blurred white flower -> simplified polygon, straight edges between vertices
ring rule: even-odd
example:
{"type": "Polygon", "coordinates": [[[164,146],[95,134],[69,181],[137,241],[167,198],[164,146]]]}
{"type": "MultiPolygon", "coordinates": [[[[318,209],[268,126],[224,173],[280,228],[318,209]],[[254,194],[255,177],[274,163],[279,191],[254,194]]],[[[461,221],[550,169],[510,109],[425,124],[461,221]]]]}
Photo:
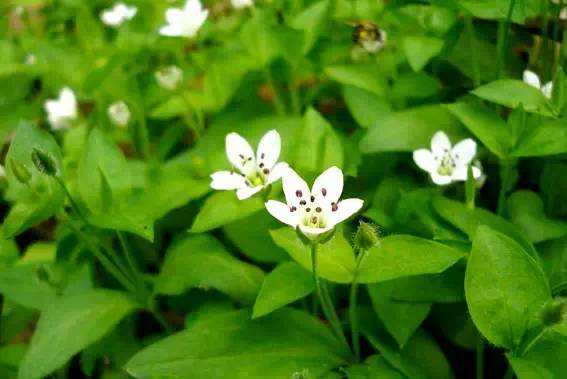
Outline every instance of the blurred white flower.
{"type": "MultiPolygon", "coordinates": [[[[438,185],[445,185],[455,181],[466,181],[468,174],[468,166],[472,161],[476,154],[476,142],[469,138],[461,141],[453,147],[447,135],[443,131],[438,131],[433,137],[431,141],[431,151],[426,149],[420,149],[413,152],[413,160],[421,169],[429,173],[433,182],[438,185]]],[[[481,177],[482,173],[479,167],[473,166],[472,169],[473,176],[476,180],[481,177]]]]}
{"type": "Polygon", "coordinates": [[[233,8],[238,9],[242,9],[244,8],[253,6],[254,4],[253,0],[231,0],[231,4],[233,8]]]}
{"type": "Polygon", "coordinates": [[[175,90],[179,85],[183,79],[183,71],[179,67],[175,66],[168,66],[156,71],[154,75],[159,85],[163,88],[169,90],[175,90]]]}
{"type": "Polygon", "coordinates": [[[57,99],[47,100],[44,105],[45,109],[48,114],[48,120],[53,130],[58,130],[68,128],[72,121],[76,119],[78,114],[77,107],[77,103],[74,92],[70,88],[66,87],[61,90],[57,99]]]}
{"type": "Polygon", "coordinates": [[[37,59],[35,55],[31,53],[28,54],[27,53],[24,59],[24,63],[27,65],[33,65],[37,63],[37,59]]]}
{"type": "Polygon", "coordinates": [[[187,0],[183,8],[168,8],[165,13],[167,24],[160,29],[160,34],[165,36],[176,37],[194,37],[208,16],[208,10],[204,9],[203,8],[200,0],[187,0]]]}
{"type": "Polygon", "coordinates": [[[275,130],[271,130],[262,137],[259,143],[256,155],[250,145],[243,137],[236,133],[231,133],[226,136],[225,142],[226,154],[228,159],[233,166],[233,170],[229,171],[217,171],[211,175],[211,187],[216,190],[236,190],[237,197],[241,200],[247,199],[279,179],[288,167],[284,162],[277,163],[278,161],[281,149],[281,139],[279,133],[275,130]]]}
{"type": "Polygon", "coordinates": [[[4,168],[0,163],[0,178],[4,178],[6,175],[6,173],[4,168]]]}
{"type": "Polygon", "coordinates": [[[127,126],[131,116],[131,113],[126,103],[122,101],[118,101],[110,105],[107,110],[109,118],[114,125],[121,127],[127,126]]]}
{"type": "Polygon", "coordinates": [[[109,26],[116,27],[120,25],[124,22],[133,18],[137,13],[137,7],[133,6],[128,6],[120,1],[119,3],[117,3],[111,8],[105,10],[101,13],[100,17],[103,23],[109,26]]]}
{"type": "Polygon", "coordinates": [[[342,171],[336,167],[331,167],[321,174],[315,181],[311,190],[303,179],[293,170],[288,168],[282,178],[283,187],[286,203],[279,201],[269,200],[265,205],[269,213],[280,221],[300,230],[308,239],[314,239],[324,233],[331,231],[334,227],[360,210],[363,205],[363,200],[355,198],[339,200],[342,193],[344,184],[342,171]]]}
{"type": "Polygon", "coordinates": [[[542,85],[539,76],[531,70],[524,70],[523,75],[523,81],[529,85],[541,91],[544,96],[549,99],[551,98],[553,89],[553,85],[552,81],[547,82],[546,84],[542,85]]]}

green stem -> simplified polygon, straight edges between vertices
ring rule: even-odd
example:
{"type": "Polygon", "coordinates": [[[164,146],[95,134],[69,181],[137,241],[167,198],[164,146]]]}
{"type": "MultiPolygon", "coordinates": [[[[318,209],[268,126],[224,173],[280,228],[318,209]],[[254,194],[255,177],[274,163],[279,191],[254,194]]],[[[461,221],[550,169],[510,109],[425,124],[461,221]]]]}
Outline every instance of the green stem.
{"type": "Polygon", "coordinates": [[[480,86],[481,82],[481,75],[480,68],[474,44],[475,38],[475,33],[474,28],[473,17],[469,14],[465,14],[465,25],[466,31],[468,35],[469,41],[470,55],[473,71],[473,82],[475,88],[480,86]]]}
{"type": "Polygon", "coordinates": [[[117,230],[116,232],[118,236],[122,250],[123,250],[126,257],[126,260],[131,271],[137,282],[139,282],[140,273],[133,258],[131,251],[128,246],[124,235],[121,231],[117,230]]]}
{"type": "Polygon", "coordinates": [[[173,328],[158,311],[154,308],[147,308],[150,312],[162,327],[168,334],[170,334],[174,332],[173,328]]]}
{"type": "Polygon", "coordinates": [[[543,65],[544,65],[542,82],[546,82],[549,78],[550,69],[547,57],[548,52],[549,40],[547,36],[547,32],[549,23],[549,8],[548,1],[542,1],[543,11],[542,9],[543,17],[543,21],[541,33],[542,40],[543,60],[543,65]]]}
{"type": "Polygon", "coordinates": [[[349,308],[349,317],[351,325],[351,338],[352,346],[354,351],[356,362],[359,362],[361,354],[360,351],[360,340],[358,320],[357,311],[357,303],[358,281],[358,273],[360,266],[365,254],[365,250],[360,250],[357,258],[355,270],[353,280],[350,291],[349,308]]]}
{"type": "Polygon", "coordinates": [[[102,251],[95,243],[91,241],[89,237],[78,228],[71,222],[67,224],[72,228],[74,232],[83,242],[87,247],[95,256],[101,263],[108,272],[124,287],[128,290],[133,293],[137,293],[137,289],[127,277],[102,251]]]}
{"type": "Polygon", "coordinates": [[[508,47],[508,42],[510,21],[512,16],[516,1],[517,0],[511,0],[506,20],[505,20],[504,24],[501,24],[501,28],[499,28],[499,34],[498,53],[496,63],[496,73],[495,75],[496,79],[499,79],[501,74],[501,68],[504,57],[508,47]]]}
{"type": "Polygon", "coordinates": [[[272,93],[274,104],[275,109],[278,114],[282,115],[286,113],[285,108],[285,106],[278,92],[273,80],[270,68],[266,67],[264,71],[265,78],[270,89],[272,93]]]}
{"type": "Polygon", "coordinates": [[[56,181],[60,186],[63,190],[70,203],[73,210],[77,215],[85,224],[86,225],[91,226],[91,225],[88,220],[84,217],[77,204],[74,200],[63,181],[60,177],[56,176],[54,176],[54,177],[56,181]]]}
{"type": "Polygon", "coordinates": [[[288,86],[290,93],[292,111],[294,115],[300,115],[301,109],[301,104],[298,90],[295,84],[291,81],[288,85],[288,86]]]}
{"type": "Polygon", "coordinates": [[[477,337],[476,356],[476,379],[483,379],[484,375],[484,341],[482,337],[479,332],[477,337]]]}
{"type": "Polygon", "coordinates": [[[319,279],[317,273],[317,250],[318,244],[315,243],[311,245],[311,258],[313,279],[317,296],[318,296],[321,307],[326,318],[331,328],[336,336],[346,347],[349,352],[350,350],[348,343],[340,326],[341,325],[337,323],[338,319],[332,305],[325,296],[319,279]]]}
{"type": "MultiPolygon", "coordinates": [[[[553,39],[551,45],[551,57],[552,67],[559,67],[557,57],[558,59],[558,54],[556,54],[556,43],[559,43],[560,20],[561,6],[558,6],[555,13],[553,31],[553,39]]],[[[552,74],[550,80],[551,80],[553,76],[552,74]]]]}
{"type": "Polygon", "coordinates": [[[503,379],[513,379],[514,375],[514,372],[511,366],[509,366],[507,370],[503,379]]]}
{"type": "Polygon", "coordinates": [[[506,203],[506,196],[513,187],[515,183],[514,182],[514,161],[509,159],[501,159],[500,162],[501,167],[500,168],[500,190],[498,198],[498,203],[497,214],[501,216],[505,213],[506,203]]]}

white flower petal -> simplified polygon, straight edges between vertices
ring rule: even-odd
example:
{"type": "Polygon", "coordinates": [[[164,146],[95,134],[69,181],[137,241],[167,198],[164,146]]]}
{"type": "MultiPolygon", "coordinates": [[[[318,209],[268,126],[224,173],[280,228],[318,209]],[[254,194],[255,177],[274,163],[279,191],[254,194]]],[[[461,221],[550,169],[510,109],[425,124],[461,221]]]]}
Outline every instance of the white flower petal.
{"type": "Polygon", "coordinates": [[[183,23],[184,14],[183,10],[175,8],[168,8],[166,11],[165,15],[166,17],[166,21],[171,25],[179,25],[183,23]]]}
{"type": "Polygon", "coordinates": [[[359,211],[362,207],[364,203],[361,199],[352,198],[350,199],[346,199],[339,202],[336,207],[336,210],[328,212],[327,215],[330,224],[335,225],[345,220],[359,211]]]}
{"type": "Polygon", "coordinates": [[[524,70],[523,75],[523,81],[529,85],[538,89],[542,88],[541,87],[541,84],[539,76],[537,74],[530,70],[524,70]]]}
{"type": "Polygon", "coordinates": [[[541,91],[543,94],[547,99],[551,99],[552,95],[553,87],[553,82],[551,81],[542,86],[541,91]]]}
{"type": "Polygon", "coordinates": [[[477,146],[476,142],[469,138],[461,141],[456,144],[452,149],[451,154],[455,163],[457,168],[459,167],[468,165],[472,161],[476,154],[477,146]]]}
{"type": "Polygon", "coordinates": [[[217,171],[210,176],[212,180],[210,185],[212,189],[219,190],[231,190],[238,189],[246,187],[245,178],[241,175],[234,172],[228,171],[217,171]]]}
{"type": "Polygon", "coordinates": [[[284,162],[280,162],[275,165],[272,169],[267,179],[267,184],[271,184],[282,178],[285,173],[289,168],[288,164],[284,162]]]}
{"type": "MultiPolygon", "coordinates": [[[[461,166],[456,168],[453,173],[451,177],[452,181],[466,181],[468,177],[468,167],[466,164],[465,166],[461,166]]],[[[480,168],[473,166],[472,168],[473,178],[476,179],[480,178],[482,174],[482,172],[480,168]]]]}
{"type": "Polygon", "coordinates": [[[432,182],[438,185],[446,185],[452,182],[452,180],[450,176],[440,175],[436,172],[432,172],[431,175],[432,182]]]}
{"type": "Polygon", "coordinates": [[[308,238],[312,240],[316,239],[318,237],[322,234],[330,231],[335,227],[333,226],[329,226],[325,228],[317,228],[308,226],[301,224],[299,224],[299,228],[302,233],[308,238]]]}
{"type": "Polygon", "coordinates": [[[263,136],[259,143],[257,150],[256,158],[258,165],[262,164],[262,168],[266,168],[271,170],[277,162],[281,151],[281,139],[279,133],[275,130],[270,130],[263,136]]]}
{"type": "Polygon", "coordinates": [[[251,169],[255,169],[254,153],[250,145],[243,137],[238,134],[233,132],[228,134],[225,139],[225,145],[227,157],[231,164],[245,174],[251,169]]]}
{"type": "Polygon", "coordinates": [[[442,131],[438,131],[433,135],[431,142],[431,150],[434,156],[441,155],[447,151],[451,151],[451,143],[447,135],[442,131]]]}
{"type": "Polygon", "coordinates": [[[241,188],[236,191],[237,197],[240,200],[244,200],[254,195],[260,191],[265,187],[261,186],[257,186],[255,187],[247,187],[241,188]]]}
{"type": "Polygon", "coordinates": [[[184,6],[184,11],[190,14],[198,14],[202,12],[202,5],[200,1],[201,0],[187,0],[184,6]]]}
{"type": "Polygon", "coordinates": [[[295,206],[299,208],[301,199],[302,200],[308,201],[311,194],[309,188],[304,180],[292,169],[288,168],[282,177],[282,181],[283,189],[285,196],[287,204],[295,206]]]}
{"type": "Polygon", "coordinates": [[[271,215],[283,223],[284,223],[293,227],[296,227],[298,223],[298,209],[292,212],[290,206],[278,201],[270,200],[265,203],[266,208],[271,215]]]}
{"type": "Polygon", "coordinates": [[[417,166],[423,170],[427,172],[434,172],[437,168],[437,163],[434,158],[432,152],[426,149],[420,149],[413,152],[413,159],[417,166]]]}
{"type": "Polygon", "coordinates": [[[325,204],[330,204],[339,200],[343,190],[344,180],[342,170],[335,166],[333,166],[324,171],[314,182],[311,193],[317,197],[323,199],[325,204]]]}
{"type": "Polygon", "coordinates": [[[172,37],[177,37],[182,35],[182,32],[178,25],[167,25],[162,27],[159,31],[160,35],[172,37]]]}

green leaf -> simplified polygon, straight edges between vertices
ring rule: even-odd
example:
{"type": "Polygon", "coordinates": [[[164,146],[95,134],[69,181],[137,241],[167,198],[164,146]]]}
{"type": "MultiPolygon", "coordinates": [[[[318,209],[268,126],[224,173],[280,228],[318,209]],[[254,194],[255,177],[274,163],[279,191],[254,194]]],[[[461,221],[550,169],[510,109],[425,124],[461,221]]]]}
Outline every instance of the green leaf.
{"type": "Polygon", "coordinates": [[[478,342],[479,334],[475,326],[470,317],[466,303],[441,304],[434,304],[431,315],[436,325],[444,336],[455,345],[467,350],[472,351],[476,349],[478,342]]]}
{"type": "Polygon", "coordinates": [[[538,125],[528,129],[521,137],[512,153],[513,156],[520,157],[544,156],[567,153],[567,123],[564,118],[557,120],[545,120],[538,125]]]}
{"type": "Polygon", "coordinates": [[[304,31],[304,36],[303,52],[304,54],[310,51],[319,37],[324,24],[329,14],[330,6],[330,0],[322,0],[317,2],[313,3],[308,6],[292,20],[291,25],[293,28],[304,31]]]}
{"type": "Polygon", "coordinates": [[[40,277],[40,271],[51,273],[55,268],[55,246],[50,243],[36,243],[29,246],[22,258],[18,261],[18,256],[13,260],[7,261],[7,267],[0,269],[0,294],[2,294],[11,301],[24,307],[32,309],[43,309],[54,301],[57,296],[57,288],[40,277]]]}
{"type": "Polygon", "coordinates": [[[541,255],[543,266],[549,280],[549,282],[554,294],[563,291],[567,290],[567,237],[563,237],[563,238],[547,242],[539,245],[538,247],[538,251],[541,255]]]}
{"type": "Polygon", "coordinates": [[[139,235],[149,240],[153,240],[153,221],[142,209],[133,204],[135,199],[131,174],[131,169],[118,147],[106,138],[100,130],[94,128],[90,133],[78,171],[78,185],[81,196],[89,212],[86,216],[90,223],[101,228],[128,231],[139,235]]]}
{"type": "Polygon", "coordinates": [[[264,276],[263,272],[257,267],[239,260],[228,253],[220,242],[211,236],[205,234],[197,236],[187,235],[177,241],[168,249],[160,274],[155,283],[155,291],[160,294],[173,295],[181,294],[190,288],[197,287],[206,288],[211,287],[226,294],[240,303],[249,304],[253,302],[257,295],[264,276]]]}
{"type": "Polygon", "coordinates": [[[403,39],[403,45],[404,51],[410,65],[414,71],[421,71],[431,59],[440,53],[444,44],[444,40],[438,38],[421,35],[414,36],[408,36],[403,39]]]}
{"type": "Polygon", "coordinates": [[[433,303],[450,303],[464,301],[464,282],[465,264],[456,264],[451,267],[442,273],[436,274],[419,275],[401,278],[395,280],[396,285],[391,295],[392,299],[400,302],[433,303]]]}
{"type": "Polygon", "coordinates": [[[522,104],[525,111],[535,113],[546,116],[553,116],[551,109],[550,104],[544,95],[537,89],[527,84],[522,81],[509,79],[502,79],[486,84],[470,92],[482,99],[511,108],[516,108],[522,104]]]}
{"type": "Polygon", "coordinates": [[[220,191],[213,194],[206,199],[202,207],[194,221],[190,231],[193,233],[200,233],[215,229],[233,222],[247,217],[255,213],[264,207],[263,202],[258,196],[253,197],[246,200],[238,200],[235,191],[220,191]]]}
{"type": "Polygon", "coordinates": [[[222,229],[224,233],[232,243],[247,256],[256,261],[263,262],[280,262],[289,260],[287,253],[282,249],[276,245],[270,235],[269,231],[281,227],[281,223],[273,217],[267,212],[257,212],[248,217],[234,222],[224,226],[222,229]]]}
{"type": "MultiPolygon", "coordinates": [[[[352,282],[355,268],[355,262],[354,253],[349,243],[338,229],[327,243],[319,245],[317,256],[318,261],[317,266],[317,272],[319,276],[332,282],[341,283],[348,283],[352,282]]],[[[311,272],[311,255],[310,246],[306,245],[297,235],[296,231],[289,227],[285,227],[276,230],[272,230],[270,233],[276,244],[288,252],[291,257],[304,268],[311,272]]]]}
{"type": "Polygon", "coordinates": [[[510,129],[506,123],[496,114],[492,111],[483,106],[472,103],[455,103],[447,106],[450,112],[459,119],[468,130],[477,138],[493,153],[502,158],[507,156],[513,145],[513,140],[510,129]]]}
{"type": "Polygon", "coordinates": [[[440,273],[446,270],[466,255],[440,243],[408,235],[393,235],[385,238],[375,247],[366,252],[366,256],[362,262],[358,274],[358,280],[362,283],[369,283],[380,282],[415,275],[440,273]]]}
{"type": "Polygon", "coordinates": [[[510,349],[516,349],[528,333],[542,326],[538,317],[542,308],[551,298],[549,286],[542,269],[532,257],[516,242],[505,235],[486,226],[480,226],[475,236],[471,253],[468,263],[465,280],[465,290],[467,302],[473,321],[481,333],[493,344],[510,349]]]}
{"type": "Polygon", "coordinates": [[[137,304],[121,292],[99,289],[58,299],[42,312],[28,351],[22,362],[18,377],[20,379],[40,379],[61,367],[76,354],[108,333],[123,318],[137,308],[137,304]]]}
{"type": "Polygon", "coordinates": [[[508,359],[519,379],[556,379],[565,377],[567,374],[567,363],[564,358],[567,353],[567,337],[558,333],[551,329],[547,329],[542,335],[520,358],[511,354],[507,354],[508,359]]]}
{"type": "Polygon", "coordinates": [[[358,123],[361,126],[367,128],[371,127],[387,114],[391,113],[391,106],[388,100],[381,96],[378,96],[370,92],[351,85],[343,85],[343,96],[349,110],[353,117],[358,123]]]}
{"type": "Polygon", "coordinates": [[[348,379],[404,379],[405,377],[398,371],[391,366],[384,357],[378,355],[374,355],[367,358],[364,364],[350,366],[345,369],[348,379]]]}
{"type": "Polygon", "coordinates": [[[374,310],[388,331],[396,340],[399,346],[403,347],[412,335],[426,318],[432,304],[424,303],[418,303],[400,302],[393,299],[392,295],[396,288],[397,284],[395,280],[386,282],[372,284],[367,286],[374,310]]]}
{"type": "Polygon", "coordinates": [[[253,308],[252,318],[257,318],[270,313],[310,294],[314,289],[314,282],[311,274],[294,262],[285,262],[278,266],[269,274],[265,278],[253,308]]]}
{"type": "Polygon", "coordinates": [[[292,162],[295,170],[303,177],[307,180],[314,179],[323,171],[332,166],[337,166],[342,168],[344,163],[344,153],[342,144],[340,139],[329,122],[322,117],[315,109],[309,108],[304,115],[303,128],[298,129],[293,143],[295,149],[292,162]]]}
{"type": "Polygon", "coordinates": [[[433,204],[436,212],[444,219],[465,233],[471,241],[473,240],[478,228],[483,225],[489,226],[493,229],[505,234],[513,239],[521,245],[523,249],[529,253],[533,257],[537,259],[537,253],[531,243],[526,239],[521,230],[508,221],[484,209],[479,208],[469,209],[464,203],[438,196],[434,199],[433,204]]]}
{"type": "Polygon", "coordinates": [[[516,225],[530,242],[535,243],[559,238],[567,234],[567,222],[557,220],[550,218],[545,214],[543,201],[535,192],[523,190],[513,193],[507,200],[508,215],[512,223],[516,225]]]}
{"type": "Polygon", "coordinates": [[[374,126],[369,129],[367,133],[360,142],[360,148],[363,153],[371,153],[395,151],[410,152],[420,148],[429,146],[431,139],[435,132],[442,130],[455,140],[465,136],[456,119],[443,107],[438,105],[429,105],[395,112],[387,115],[380,120],[374,126]]]}
{"type": "Polygon", "coordinates": [[[290,378],[296,372],[309,371],[309,376],[318,377],[345,363],[347,356],[340,344],[320,322],[303,312],[289,309],[283,309],[266,317],[250,321],[250,313],[245,309],[197,321],[185,330],[149,346],[134,356],[126,366],[127,372],[136,378],[147,378],[161,375],[181,379],[203,378],[218,379],[231,378],[235,379],[264,378],[290,378]]]}
{"type": "Polygon", "coordinates": [[[62,189],[53,177],[45,175],[38,171],[32,160],[32,149],[38,149],[54,160],[60,175],[61,167],[61,151],[53,137],[48,133],[31,124],[21,123],[18,127],[5,159],[6,163],[6,173],[9,184],[9,188],[6,197],[16,202],[3,222],[3,230],[4,238],[10,238],[15,236],[55,214],[64,204],[65,195],[62,189]],[[27,184],[21,183],[16,177],[13,170],[14,164],[24,168],[32,175],[27,184]]]}
{"type": "Polygon", "coordinates": [[[351,64],[349,65],[338,65],[325,67],[324,72],[332,79],[344,85],[350,85],[365,90],[378,96],[387,96],[387,86],[385,80],[381,74],[379,67],[375,64],[351,64]]]}

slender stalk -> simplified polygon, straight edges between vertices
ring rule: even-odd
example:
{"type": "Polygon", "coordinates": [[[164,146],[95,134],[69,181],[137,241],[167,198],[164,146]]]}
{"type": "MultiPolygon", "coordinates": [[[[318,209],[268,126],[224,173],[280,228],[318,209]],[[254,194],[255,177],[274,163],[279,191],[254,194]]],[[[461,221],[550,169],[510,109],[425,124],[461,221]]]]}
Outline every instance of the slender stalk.
{"type": "Polygon", "coordinates": [[[479,63],[474,44],[475,38],[475,33],[474,28],[473,17],[469,14],[465,14],[465,28],[468,35],[470,52],[470,56],[473,70],[473,82],[475,88],[481,85],[481,75],[479,63]]]}
{"type": "Polygon", "coordinates": [[[317,296],[318,296],[321,307],[325,316],[328,321],[331,328],[336,336],[346,347],[350,352],[350,349],[343,332],[340,326],[337,322],[338,318],[336,314],[332,308],[332,303],[328,302],[328,299],[326,298],[317,274],[317,249],[318,245],[316,243],[311,245],[311,255],[312,269],[313,279],[317,296]]]}
{"type": "Polygon", "coordinates": [[[84,217],[77,204],[74,200],[63,181],[60,177],[56,176],[54,176],[54,177],[56,181],[60,186],[63,190],[70,203],[73,210],[77,215],[85,224],[90,226],[90,224],[88,220],[84,217]]]}
{"type": "Polygon", "coordinates": [[[543,77],[542,79],[544,83],[549,79],[550,75],[550,70],[549,63],[547,57],[549,45],[549,39],[547,33],[549,22],[549,6],[548,1],[543,1],[542,4],[543,22],[541,32],[542,42],[543,58],[544,56],[543,63],[543,77]]]}
{"type": "Polygon", "coordinates": [[[288,84],[288,88],[290,93],[291,105],[292,111],[294,115],[300,115],[301,109],[299,94],[297,86],[292,82],[294,81],[290,81],[288,84]]]}
{"type": "Polygon", "coordinates": [[[268,85],[271,91],[273,99],[275,109],[278,114],[282,115],[286,113],[285,106],[280,96],[274,83],[272,75],[269,67],[266,67],[264,71],[264,75],[268,85]]]}
{"type": "Polygon", "coordinates": [[[484,375],[484,341],[482,337],[479,332],[477,337],[476,356],[476,379],[483,379],[484,375]]]}
{"type": "Polygon", "coordinates": [[[140,274],[132,255],[132,253],[127,243],[124,235],[121,231],[117,230],[116,232],[118,236],[122,250],[123,250],[129,267],[132,273],[136,279],[136,281],[139,281],[139,278],[140,274]]]}
{"type": "Polygon", "coordinates": [[[510,21],[512,16],[516,1],[517,0],[511,0],[506,20],[499,29],[499,36],[498,51],[496,63],[496,71],[495,75],[496,79],[499,79],[501,74],[501,68],[504,57],[508,47],[508,42],[510,21]]]}
{"type": "Polygon", "coordinates": [[[357,257],[356,266],[354,274],[353,281],[351,285],[349,303],[349,317],[351,325],[351,343],[354,351],[356,362],[360,362],[360,338],[358,321],[357,308],[358,279],[358,273],[360,265],[364,258],[365,250],[361,249],[357,257]]]}
{"type": "Polygon", "coordinates": [[[67,224],[72,228],[74,232],[83,242],[87,247],[95,256],[101,263],[110,274],[114,276],[117,281],[124,287],[131,292],[138,293],[136,288],[124,273],[123,274],[117,266],[108,258],[96,244],[91,241],[89,237],[78,228],[71,222],[67,224]]]}
{"type": "Polygon", "coordinates": [[[514,161],[509,159],[501,159],[500,162],[500,190],[498,198],[498,203],[497,214],[501,216],[505,213],[505,209],[506,196],[512,188],[514,184],[514,161]]]}
{"type": "MultiPolygon", "coordinates": [[[[558,64],[559,57],[557,53],[556,46],[559,42],[560,21],[561,6],[557,6],[554,16],[553,35],[551,45],[551,58],[552,66],[555,70],[559,67],[558,64]]],[[[552,74],[550,80],[553,76],[552,74]]]]}
{"type": "Polygon", "coordinates": [[[154,317],[162,327],[165,330],[170,334],[174,332],[173,328],[161,314],[154,308],[151,307],[147,309],[149,310],[149,311],[154,317]]]}

